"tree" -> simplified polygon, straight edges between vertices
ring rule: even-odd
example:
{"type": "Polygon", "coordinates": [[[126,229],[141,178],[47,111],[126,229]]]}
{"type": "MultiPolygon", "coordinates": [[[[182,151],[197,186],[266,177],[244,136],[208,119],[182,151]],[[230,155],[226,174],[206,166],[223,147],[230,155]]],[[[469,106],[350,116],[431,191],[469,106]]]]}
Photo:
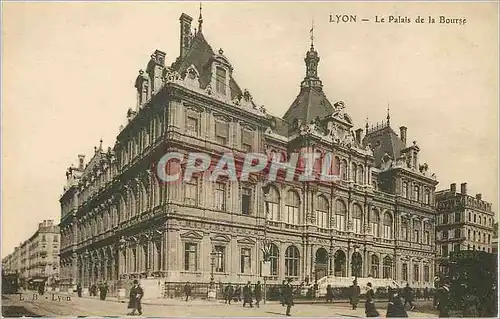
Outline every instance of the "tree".
{"type": "Polygon", "coordinates": [[[497,281],[497,260],[496,255],[480,251],[466,251],[452,252],[448,261],[445,265],[447,275],[451,282],[450,292],[452,301],[450,310],[461,312],[463,316],[470,317],[496,317],[497,313],[497,306],[498,294],[496,285],[497,281]]]}

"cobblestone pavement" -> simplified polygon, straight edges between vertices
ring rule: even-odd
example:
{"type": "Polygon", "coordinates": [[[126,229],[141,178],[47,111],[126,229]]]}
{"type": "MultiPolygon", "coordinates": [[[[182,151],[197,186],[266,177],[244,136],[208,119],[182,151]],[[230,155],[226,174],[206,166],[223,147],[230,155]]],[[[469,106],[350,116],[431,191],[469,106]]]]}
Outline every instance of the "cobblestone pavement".
{"type": "MultiPolygon", "coordinates": [[[[19,295],[9,295],[3,302],[2,311],[5,316],[14,316],[16,310],[20,312],[17,316],[34,314],[44,316],[125,316],[129,312],[126,301],[120,302],[113,300],[102,301],[97,298],[80,298],[63,294],[56,294],[48,293],[42,296],[32,293],[26,293],[19,295]],[[25,313],[19,310],[24,309],[25,313]]],[[[277,317],[285,315],[285,307],[275,302],[269,302],[259,308],[242,307],[242,303],[235,303],[228,305],[218,301],[195,300],[187,302],[177,299],[158,299],[156,300],[144,300],[143,315],[151,317],[232,317],[277,317]]],[[[338,303],[340,304],[298,304],[292,308],[292,316],[303,317],[364,317],[364,307],[353,310],[349,308],[348,304],[338,303]]],[[[425,313],[409,312],[409,317],[437,317],[436,315],[425,313]]],[[[379,309],[381,314],[385,314],[385,309],[379,309]]]]}

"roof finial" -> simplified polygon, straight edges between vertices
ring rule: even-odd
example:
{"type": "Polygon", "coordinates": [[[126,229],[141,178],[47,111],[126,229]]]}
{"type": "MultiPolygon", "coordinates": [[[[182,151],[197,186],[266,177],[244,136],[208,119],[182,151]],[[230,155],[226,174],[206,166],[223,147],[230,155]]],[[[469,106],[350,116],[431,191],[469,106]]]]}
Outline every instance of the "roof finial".
{"type": "Polygon", "coordinates": [[[101,140],[99,142],[99,150],[103,151],[102,150],[102,137],[101,140]]]}
{"type": "Polygon", "coordinates": [[[310,31],[311,49],[312,48],[314,48],[314,18],[312,18],[312,27],[310,31]]]}
{"type": "Polygon", "coordinates": [[[390,108],[389,103],[388,101],[387,112],[387,124],[389,127],[390,123],[390,108]]]}
{"type": "Polygon", "coordinates": [[[365,128],[366,133],[367,135],[369,127],[368,120],[369,120],[367,115],[366,120],[365,128]]]}
{"type": "Polygon", "coordinates": [[[202,4],[200,1],[200,13],[198,21],[199,25],[198,26],[198,32],[201,33],[202,31],[202,25],[203,21],[202,14],[202,4]]]}

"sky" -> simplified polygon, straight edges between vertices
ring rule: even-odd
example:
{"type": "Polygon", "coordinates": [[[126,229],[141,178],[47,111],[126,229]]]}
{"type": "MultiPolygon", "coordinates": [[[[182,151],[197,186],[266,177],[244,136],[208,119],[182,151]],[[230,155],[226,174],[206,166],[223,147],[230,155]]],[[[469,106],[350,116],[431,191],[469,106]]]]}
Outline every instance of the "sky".
{"type": "MultiPolygon", "coordinates": [[[[392,125],[397,133],[401,125],[408,126],[408,142],[416,140],[421,149],[419,162],[428,164],[439,180],[438,189],[447,189],[451,183],[467,182],[470,194],[482,193],[484,199],[492,203],[494,212],[498,211],[498,3],[227,3],[203,2],[203,34],[214,49],[222,48],[234,67],[234,77],[241,87],[249,90],[257,104],[264,104],[269,113],[282,116],[298,94],[305,71],[304,56],[310,45],[309,32],[314,19],[315,47],[320,57],[318,72],[330,102],[343,101],[357,128],[385,119],[389,105],[392,125]],[[411,18],[434,16],[439,23],[439,17],[466,19],[466,24],[375,23],[375,17],[387,19],[391,15],[411,18]],[[358,21],[349,23],[330,23],[330,15],[355,15],[358,21]]],[[[198,2],[174,3],[4,3],[2,10],[2,258],[34,233],[41,219],[60,219],[59,199],[65,184],[67,167],[77,163],[77,154],[84,154],[89,158],[102,137],[105,148],[114,144],[120,125],[125,124],[127,109],[135,107],[136,100],[134,84],[139,69],[144,69],[155,48],[165,51],[168,66],[179,54],[179,16],[184,12],[192,16],[194,29],[199,13],[198,2]]]]}

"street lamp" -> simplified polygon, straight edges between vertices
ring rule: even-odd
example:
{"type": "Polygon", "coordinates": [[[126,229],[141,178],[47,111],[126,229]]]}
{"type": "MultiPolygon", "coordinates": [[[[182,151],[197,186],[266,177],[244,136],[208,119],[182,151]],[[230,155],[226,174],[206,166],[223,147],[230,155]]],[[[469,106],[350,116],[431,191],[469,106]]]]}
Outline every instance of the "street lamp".
{"type": "Polygon", "coordinates": [[[264,231],[264,237],[262,241],[262,248],[261,248],[263,252],[264,260],[261,267],[261,275],[263,278],[264,291],[263,294],[263,303],[266,304],[267,294],[267,278],[270,274],[270,264],[269,259],[270,255],[271,243],[267,237],[267,223],[269,212],[269,204],[267,200],[266,200],[270,190],[271,185],[268,183],[264,185],[263,184],[262,189],[264,197],[265,208],[264,231]]]}

